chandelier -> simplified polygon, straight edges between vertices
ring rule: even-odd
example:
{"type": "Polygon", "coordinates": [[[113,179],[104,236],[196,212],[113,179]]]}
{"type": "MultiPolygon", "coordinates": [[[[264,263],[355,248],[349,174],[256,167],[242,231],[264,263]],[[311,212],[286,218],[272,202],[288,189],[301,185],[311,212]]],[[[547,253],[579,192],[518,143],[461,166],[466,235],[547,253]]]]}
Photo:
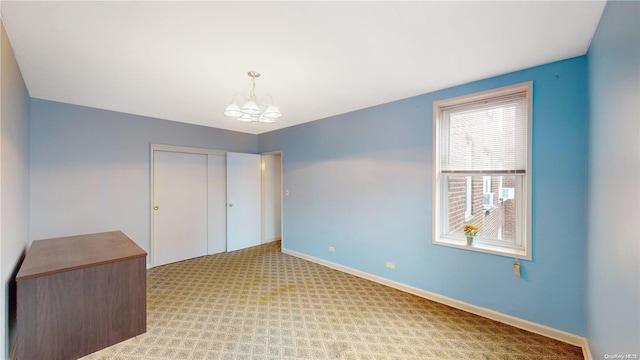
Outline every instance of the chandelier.
{"type": "Polygon", "coordinates": [[[233,96],[232,101],[226,108],[224,112],[224,115],[235,118],[241,122],[249,122],[274,123],[276,119],[282,116],[280,110],[273,104],[274,102],[272,96],[268,94],[263,95],[258,102],[255,92],[255,82],[256,78],[260,77],[260,74],[254,71],[250,71],[246,74],[251,77],[252,87],[248,98],[238,92],[233,96]],[[243,97],[243,105],[238,105],[235,100],[239,97],[243,97]],[[268,97],[269,101],[265,102],[266,97],[268,97]]]}

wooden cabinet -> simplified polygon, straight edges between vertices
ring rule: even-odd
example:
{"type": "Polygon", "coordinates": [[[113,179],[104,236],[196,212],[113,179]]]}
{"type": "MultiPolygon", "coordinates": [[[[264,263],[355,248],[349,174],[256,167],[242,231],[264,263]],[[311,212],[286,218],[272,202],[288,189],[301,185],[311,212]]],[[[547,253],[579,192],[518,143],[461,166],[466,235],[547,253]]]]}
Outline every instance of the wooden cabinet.
{"type": "Polygon", "coordinates": [[[34,241],[26,256],[17,276],[17,359],[75,359],[146,332],[146,252],[120,231],[110,232],[34,241]]]}

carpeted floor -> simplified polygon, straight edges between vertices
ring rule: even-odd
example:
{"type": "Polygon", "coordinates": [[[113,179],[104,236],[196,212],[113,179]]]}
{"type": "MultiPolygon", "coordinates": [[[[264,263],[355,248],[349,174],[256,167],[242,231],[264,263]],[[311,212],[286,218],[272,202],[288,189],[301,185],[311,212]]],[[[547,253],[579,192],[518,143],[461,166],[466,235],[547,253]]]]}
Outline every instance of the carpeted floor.
{"type": "Polygon", "coordinates": [[[278,242],[244,250],[208,256],[154,268],[148,271],[147,311],[148,319],[146,333],[90,355],[82,359],[379,359],[584,359],[580,348],[468,313],[282,253],[278,242]]]}

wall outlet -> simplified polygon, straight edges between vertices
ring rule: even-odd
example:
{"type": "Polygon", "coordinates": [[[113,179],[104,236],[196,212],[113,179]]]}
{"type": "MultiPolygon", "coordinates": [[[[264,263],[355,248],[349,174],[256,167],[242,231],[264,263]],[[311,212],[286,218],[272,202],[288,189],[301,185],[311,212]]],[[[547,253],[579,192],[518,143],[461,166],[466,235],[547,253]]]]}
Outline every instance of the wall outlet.
{"type": "Polygon", "coordinates": [[[335,247],[331,246],[329,246],[329,251],[331,252],[335,252],[335,247]]]}
{"type": "Polygon", "coordinates": [[[396,268],[395,267],[395,264],[391,262],[386,262],[386,267],[392,269],[396,268]]]}

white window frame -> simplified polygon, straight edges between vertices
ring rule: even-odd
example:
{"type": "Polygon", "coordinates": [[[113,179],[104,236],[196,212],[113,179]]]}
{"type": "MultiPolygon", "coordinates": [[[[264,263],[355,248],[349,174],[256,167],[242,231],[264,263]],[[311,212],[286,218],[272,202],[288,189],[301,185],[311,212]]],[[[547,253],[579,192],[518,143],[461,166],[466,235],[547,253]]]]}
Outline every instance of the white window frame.
{"type": "Polygon", "coordinates": [[[527,82],[467,95],[433,102],[433,180],[432,243],[434,244],[499,255],[513,257],[526,260],[532,260],[532,233],[531,229],[532,207],[532,136],[533,82],[527,82]],[[509,244],[503,245],[499,242],[483,241],[479,239],[468,246],[463,234],[458,237],[442,235],[447,220],[448,212],[446,200],[443,200],[443,190],[447,191],[441,170],[441,141],[442,108],[468,103],[482,101],[505,96],[524,91],[526,95],[527,106],[526,117],[526,156],[527,160],[525,173],[519,185],[521,193],[515,195],[520,200],[516,210],[517,214],[516,235],[520,237],[517,245],[509,244]]]}
{"type": "Polygon", "coordinates": [[[465,221],[468,222],[472,220],[473,218],[473,200],[472,196],[473,192],[472,191],[472,177],[470,176],[466,176],[465,179],[466,196],[465,197],[465,221]]]}
{"type": "MultiPolygon", "coordinates": [[[[465,221],[471,221],[473,218],[473,201],[472,194],[473,196],[472,187],[472,177],[467,175],[465,182],[466,191],[465,202],[465,221]]],[[[471,162],[472,160],[473,143],[471,139],[467,139],[466,143],[465,156],[467,161],[471,162]]]]}

